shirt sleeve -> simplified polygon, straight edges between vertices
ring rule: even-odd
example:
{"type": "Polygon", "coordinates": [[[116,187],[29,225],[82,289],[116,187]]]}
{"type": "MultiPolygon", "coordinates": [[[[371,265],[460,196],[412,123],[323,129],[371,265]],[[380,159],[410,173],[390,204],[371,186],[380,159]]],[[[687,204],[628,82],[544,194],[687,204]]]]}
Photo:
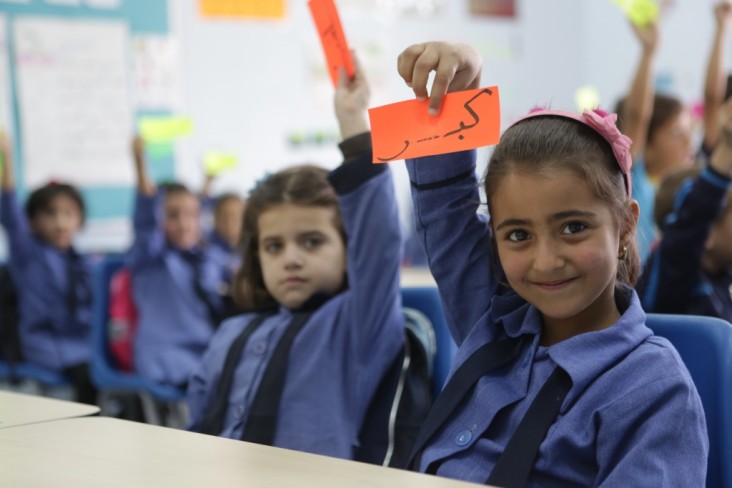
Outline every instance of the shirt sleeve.
{"type": "Polygon", "coordinates": [[[459,346],[480,316],[486,312],[497,287],[496,270],[492,269],[490,244],[491,233],[486,219],[476,214],[480,203],[475,168],[475,150],[407,160],[407,169],[410,177],[417,235],[427,255],[428,264],[439,288],[446,314],[446,320],[455,341],[459,346]]]}
{"type": "Polygon", "coordinates": [[[27,220],[20,207],[15,191],[3,191],[0,195],[0,222],[5,230],[9,245],[10,256],[13,260],[21,263],[32,257],[32,250],[35,248],[27,220]]]}
{"type": "MultiPolygon", "coordinates": [[[[374,354],[377,350],[364,344],[375,345],[382,354],[396,353],[398,345],[402,343],[403,325],[400,280],[401,246],[401,230],[391,171],[387,164],[372,164],[370,133],[365,133],[348,139],[339,145],[344,157],[344,163],[329,174],[329,179],[337,194],[347,236],[347,255],[348,293],[347,305],[348,321],[355,326],[350,333],[352,341],[350,350],[355,354],[374,354]]],[[[358,362],[363,363],[366,358],[360,357],[358,362]]]]}
{"type": "Polygon", "coordinates": [[[650,262],[641,297],[645,308],[649,311],[667,313],[682,313],[686,311],[699,281],[700,264],[709,232],[723,205],[725,196],[731,180],[707,167],[696,180],[689,180],[678,189],[674,210],[668,217],[657,254],[650,262]]]}
{"type": "Polygon", "coordinates": [[[661,378],[631,392],[615,401],[599,415],[600,430],[597,441],[597,451],[599,474],[596,486],[609,487],[704,486],[707,468],[708,442],[703,411],[699,398],[692,384],[677,374],[661,378]]]}
{"type": "Polygon", "coordinates": [[[147,196],[137,192],[133,222],[134,230],[134,238],[132,246],[128,253],[128,264],[132,269],[147,265],[163,254],[165,247],[165,240],[159,219],[159,214],[162,210],[162,195],[159,191],[153,196],[147,196]]]}

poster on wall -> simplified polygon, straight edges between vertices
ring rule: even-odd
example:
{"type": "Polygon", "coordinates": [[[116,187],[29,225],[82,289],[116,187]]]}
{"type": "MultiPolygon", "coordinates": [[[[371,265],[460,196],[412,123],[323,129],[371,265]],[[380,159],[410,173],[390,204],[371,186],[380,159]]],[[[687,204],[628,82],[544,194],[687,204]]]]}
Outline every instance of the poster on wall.
{"type": "Polygon", "coordinates": [[[469,8],[471,15],[478,16],[500,17],[509,18],[515,18],[517,14],[516,4],[516,0],[469,0],[469,8]]]}
{"type": "Polygon", "coordinates": [[[135,106],[139,109],[166,109],[177,111],[182,109],[182,92],[180,70],[179,44],[176,39],[166,36],[136,36],[132,39],[133,83],[132,89],[135,106]]]}
{"type": "Polygon", "coordinates": [[[7,34],[7,20],[6,16],[0,14],[0,130],[11,138],[14,133],[12,119],[10,89],[9,56],[9,50],[7,34]]]}
{"type": "Polygon", "coordinates": [[[235,19],[254,18],[278,20],[285,18],[285,0],[269,0],[265,1],[259,0],[199,0],[199,12],[202,17],[217,18],[231,18],[235,19]]]}
{"type": "Polygon", "coordinates": [[[127,63],[128,32],[125,22],[74,20],[29,17],[16,19],[14,27],[14,40],[19,108],[24,156],[25,184],[31,188],[52,179],[69,179],[82,186],[103,185],[128,185],[133,181],[129,147],[132,134],[132,115],[128,92],[127,63]]]}

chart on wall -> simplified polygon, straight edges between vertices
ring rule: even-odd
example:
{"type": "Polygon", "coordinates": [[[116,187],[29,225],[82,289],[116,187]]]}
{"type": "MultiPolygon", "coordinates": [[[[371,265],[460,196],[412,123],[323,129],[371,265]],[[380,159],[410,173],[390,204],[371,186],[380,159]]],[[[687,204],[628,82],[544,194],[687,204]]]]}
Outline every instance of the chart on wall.
{"type": "Polygon", "coordinates": [[[22,131],[25,183],[30,187],[45,183],[50,179],[69,179],[81,186],[131,184],[132,176],[129,147],[132,134],[132,114],[128,91],[127,64],[128,33],[126,23],[117,21],[94,21],[30,17],[16,19],[14,26],[14,41],[19,109],[22,131]]]}
{"type": "Polygon", "coordinates": [[[13,130],[10,91],[10,80],[8,59],[9,57],[7,32],[7,20],[4,15],[0,15],[0,131],[4,132],[8,137],[12,137],[13,130]]]}

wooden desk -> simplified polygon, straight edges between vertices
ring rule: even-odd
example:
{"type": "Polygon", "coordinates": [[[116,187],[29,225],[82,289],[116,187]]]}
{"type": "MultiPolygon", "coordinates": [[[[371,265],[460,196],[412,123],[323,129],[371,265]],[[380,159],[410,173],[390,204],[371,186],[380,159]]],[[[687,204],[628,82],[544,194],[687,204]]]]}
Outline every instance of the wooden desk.
{"type": "Polygon", "coordinates": [[[96,406],[37,396],[6,391],[0,391],[0,428],[16,427],[27,424],[94,415],[99,412],[99,408],[96,406]]]}
{"type": "Polygon", "coordinates": [[[167,428],[103,417],[90,417],[50,422],[0,430],[0,459],[4,460],[1,474],[2,486],[45,487],[67,486],[76,488],[99,487],[155,487],[194,488],[217,487],[275,488],[284,487],[311,488],[397,487],[404,488],[457,488],[475,485],[437,477],[242,442],[167,428]]]}
{"type": "Polygon", "coordinates": [[[400,271],[401,275],[401,287],[435,287],[436,283],[428,268],[426,267],[402,267],[400,271]]]}

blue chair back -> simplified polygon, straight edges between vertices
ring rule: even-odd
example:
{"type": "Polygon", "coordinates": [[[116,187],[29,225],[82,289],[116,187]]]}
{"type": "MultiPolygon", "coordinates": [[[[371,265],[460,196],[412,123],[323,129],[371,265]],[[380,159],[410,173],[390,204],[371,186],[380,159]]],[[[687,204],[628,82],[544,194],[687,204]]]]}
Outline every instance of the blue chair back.
{"type": "Polygon", "coordinates": [[[732,487],[732,324],[718,318],[686,315],[648,314],[646,323],[656,334],[669,340],[678,351],[692,377],[701,398],[706,417],[710,446],[707,480],[707,487],[732,487]]]}
{"type": "Polygon", "coordinates": [[[94,281],[94,296],[91,339],[92,343],[92,352],[90,364],[90,369],[92,380],[100,391],[115,393],[148,393],[156,400],[163,402],[173,403],[181,401],[186,394],[183,390],[167,385],[163,385],[147,379],[133,373],[122,372],[116,368],[108,347],[108,331],[110,296],[110,283],[114,273],[124,266],[124,257],[115,255],[111,255],[104,258],[96,267],[94,281]]]}
{"type": "Polygon", "coordinates": [[[435,333],[436,345],[436,353],[433,374],[433,390],[436,395],[440,392],[447,378],[452,361],[456,353],[457,348],[447,327],[444,315],[444,311],[437,287],[406,287],[401,289],[403,306],[419,310],[430,319],[435,333]]]}

